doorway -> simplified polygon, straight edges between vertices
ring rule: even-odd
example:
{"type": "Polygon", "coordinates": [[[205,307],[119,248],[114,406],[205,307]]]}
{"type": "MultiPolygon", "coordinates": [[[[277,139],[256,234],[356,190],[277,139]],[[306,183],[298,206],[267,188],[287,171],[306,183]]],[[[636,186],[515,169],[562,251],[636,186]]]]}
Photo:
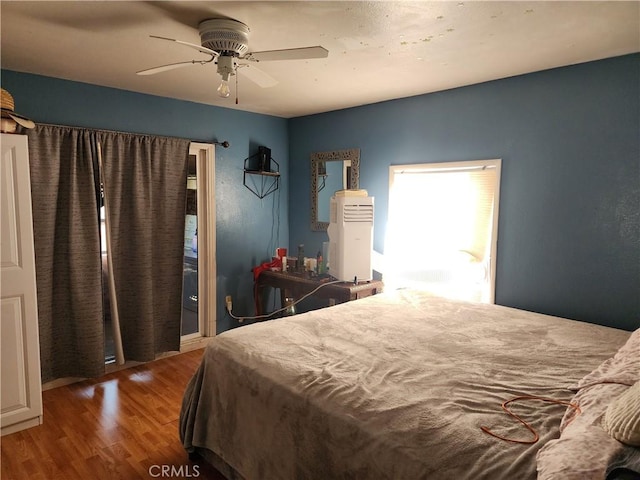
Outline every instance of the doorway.
{"type": "Polygon", "coordinates": [[[216,307],[215,218],[215,150],[212,144],[191,143],[189,151],[185,221],[181,339],[182,344],[207,336],[215,336],[216,328],[215,312],[216,307]]]}

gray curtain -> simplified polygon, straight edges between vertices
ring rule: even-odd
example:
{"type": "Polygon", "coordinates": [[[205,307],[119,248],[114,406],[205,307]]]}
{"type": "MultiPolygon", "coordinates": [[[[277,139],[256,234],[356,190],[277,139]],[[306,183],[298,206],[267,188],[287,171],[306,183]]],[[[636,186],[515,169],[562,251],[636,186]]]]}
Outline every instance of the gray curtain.
{"type": "Polygon", "coordinates": [[[104,342],[99,223],[95,184],[95,134],[82,129],[39,125],[27,132],[29,139],[35,256],[36,267],[42,382],[62,377],[95,377],[104,374],[104,342]]]}
{"type": "Polygon", "coordinates": [[[112,258],[124,355],[127,360],[146,361],[153,360],[157,353],[179,350],[180,342],[186,187],[189,141],[182,139],[145,136],[112,132],[100,132],[99,137],[102,153],[102,174],[110,224],[112,258]]]}
{"type": "Polygon", "coordinates": [[[179,349],[180,339],[186,183],[189,140],[166,138],[38,124],[35,129],[21,132],[28,135],[29,141],[36,262],[42,382],[64,377],[95,377],[103,375],[105,370],[104,331],[99,213],[100,172],[98,166],[98,144],[102,150],[104,190],[109,199],[114,271],[125,356],[126,360],[149,361],[158,353],[179,349]]]}

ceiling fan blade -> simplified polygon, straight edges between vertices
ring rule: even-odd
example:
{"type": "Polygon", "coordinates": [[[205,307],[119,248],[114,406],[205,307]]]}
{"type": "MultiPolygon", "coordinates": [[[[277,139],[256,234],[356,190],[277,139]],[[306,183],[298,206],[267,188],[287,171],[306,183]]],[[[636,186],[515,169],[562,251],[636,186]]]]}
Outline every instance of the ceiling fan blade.
{"type": "Polygon", "coordinates": [[[263,88],[267,88],[275,86],[279,82],[271,76],[265,72],[257,68],[256,66],[248,64],[242,64],[238,66],[238,72],[242,73],[244,76],[259,86],[263,88]]]}
{"type": "Polygon", "coordinates": [[[207,54],[218,57],[219,53],[215,51],[200,45],[195,44],[179,40],[153,35],[149,36],[153,38],[160,39],[170,41],[193,48],[203,53],[207,54]]]}
{"type": "Polygon", "coordinates": [[[183,67],[196,64],[205,64],[210,62],[213,58],[213,56],[211,60],[203,61],[198,61],[194,60],[174,63],[143,70],[136,72],[137,75],[151,75],[183,67]]]}
{"type": "Polygon", "coordinates": [[[287,49],[255,52],[248,52],[243,58],[244,60],[257,61],[299,60],[304,59],[326,58],[328,55],[328,50],[321,46],[315,46],[309,47],[287,49]]]}

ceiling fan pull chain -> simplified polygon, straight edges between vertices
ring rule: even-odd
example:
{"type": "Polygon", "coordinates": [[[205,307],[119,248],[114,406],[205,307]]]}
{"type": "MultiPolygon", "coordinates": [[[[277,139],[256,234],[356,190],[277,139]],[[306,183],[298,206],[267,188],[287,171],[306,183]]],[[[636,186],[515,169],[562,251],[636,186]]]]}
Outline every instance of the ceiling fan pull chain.
{"type": "Polygon", "coordinates": [[[236,66],[235,85],[235,94],[236,92],[235,99],[235,104],[237,105],[239,104],[238,95],[238,79],[237,70],[237,66],[236,66]]]}

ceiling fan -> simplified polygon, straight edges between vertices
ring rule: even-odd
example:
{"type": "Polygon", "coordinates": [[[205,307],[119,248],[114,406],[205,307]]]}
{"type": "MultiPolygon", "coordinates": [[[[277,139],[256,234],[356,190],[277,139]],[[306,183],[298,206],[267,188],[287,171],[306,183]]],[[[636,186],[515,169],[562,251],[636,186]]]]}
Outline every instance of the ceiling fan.
{"type": "MultiPolygon", "coordinates": [[[[243,23],[229,18],[214,18],[200,22],[199,29],[201,45],[159,36],[151,35],[152,38],[170,41],[195,49],[211,57],[207,60],[194,60],[174,63],[151,68],[135,72],[139,75],[149,75],[197,64],[203,65],[214,62],[217,66],[217,71],[222,80],[217,92],[223,98],[229,97],[230,93],[228,82],[230,76],[235,75],[239,67],[247,66],[250,64],[239,63],[239,60],[254,62],[327,58],[328,50],[320,46],[253,52],[249,52],[248,44],[249,36],[249,27],[243,23]]],[[[250,79],[262,87],[274,86],[278,82],[267,74],[254,67],[241,70],[250,79]]]]}

